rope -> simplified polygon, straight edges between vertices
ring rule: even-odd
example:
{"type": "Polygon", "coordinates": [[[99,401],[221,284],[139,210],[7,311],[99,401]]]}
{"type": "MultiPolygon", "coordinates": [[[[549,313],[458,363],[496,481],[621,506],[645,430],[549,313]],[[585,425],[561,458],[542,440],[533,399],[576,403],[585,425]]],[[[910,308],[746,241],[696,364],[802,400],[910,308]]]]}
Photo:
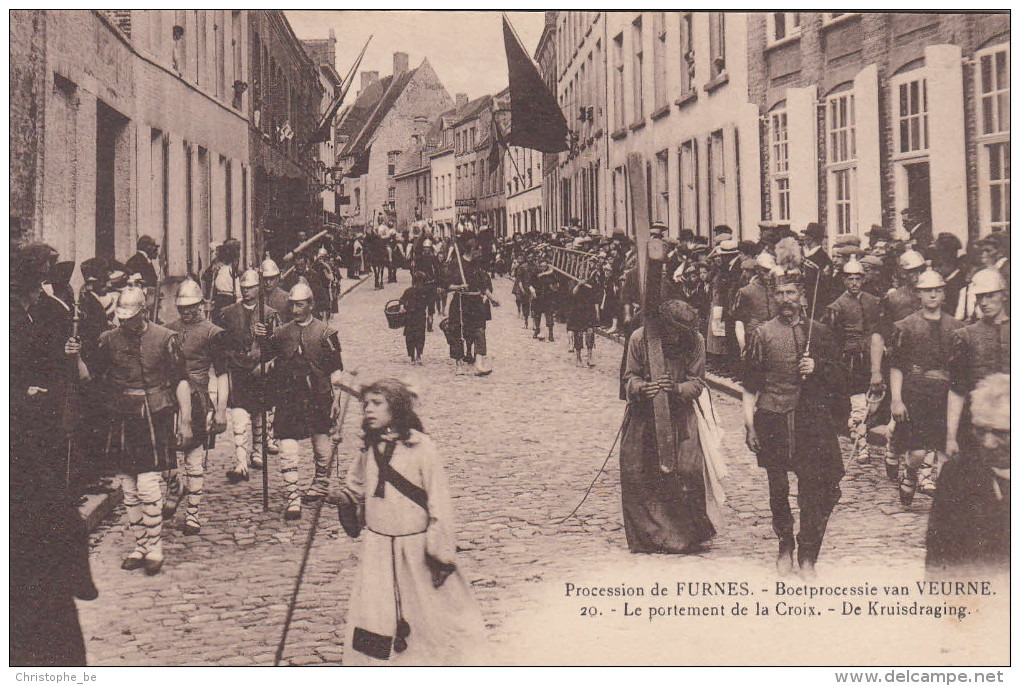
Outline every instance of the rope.
{"type": "Polygon", "coordinates": [[[630,411],[630,405],[628,404],[625,414],[615,438],[605,460],[580,501],[571,512],[556,524],[562,524],[576,514],[580,507],[583,505],[595,484],[604,471],[621,435],[630,411]]]}

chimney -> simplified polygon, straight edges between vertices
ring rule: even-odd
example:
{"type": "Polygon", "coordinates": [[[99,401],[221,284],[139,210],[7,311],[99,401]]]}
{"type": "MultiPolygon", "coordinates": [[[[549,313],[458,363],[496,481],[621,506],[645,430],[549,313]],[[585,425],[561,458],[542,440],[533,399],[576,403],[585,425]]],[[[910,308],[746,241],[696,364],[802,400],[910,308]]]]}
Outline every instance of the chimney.
{"type": "Polygon", "coordinates": [[[368,87],[379,80],[379,71],[361,71],[361,91],[364,91],[368,87]]]}
{"type": "Polygon", "coordinates": [[[409,70],[409,55],[404,52],[395,52],[393,55],[393,76],[395,77],[409,70]]]}
{"type": "Polygon", "coordinates": [[[468,103],[468,97],[466,93],[457,93],[455,97],[456,105],[458,110],[464,108],[468,103]]]}

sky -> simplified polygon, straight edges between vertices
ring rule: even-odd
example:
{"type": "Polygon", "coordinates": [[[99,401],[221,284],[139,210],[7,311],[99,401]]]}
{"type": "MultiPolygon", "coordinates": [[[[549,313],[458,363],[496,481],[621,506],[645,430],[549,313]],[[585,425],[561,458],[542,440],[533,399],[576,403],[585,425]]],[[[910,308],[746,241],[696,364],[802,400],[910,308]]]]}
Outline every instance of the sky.
{"type": "MultiPolygon", "coordinates": [[[[370,34],[374,36],[358,71],[378,71],[381,78],[391,74],[393,52],[408,52],[410,67],[415,69],[426,57],[450,94],[465,93],[472,99],[500,91],[507,86],[507,70],[502,31],[501,12],[423,11],[286,11],[286,15],[298,39],[326,38],[331,27],[337,38],[337,71],[344,77],[370,34]]],[[[508,12],[509,18],[529,53],[533,55],[544,26],[544,12],[508,12]]],[[[355,77],[354,92],[359,88],[360,77],[355,77]]]]}

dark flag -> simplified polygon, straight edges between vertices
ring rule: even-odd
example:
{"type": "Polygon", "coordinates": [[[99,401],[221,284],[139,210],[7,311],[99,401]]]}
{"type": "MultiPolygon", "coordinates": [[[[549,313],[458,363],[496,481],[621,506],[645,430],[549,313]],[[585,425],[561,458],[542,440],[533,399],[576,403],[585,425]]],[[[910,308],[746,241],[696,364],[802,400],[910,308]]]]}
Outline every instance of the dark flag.
{"type": "Polygon", "coordinates": [[[569,149],[567,141],[569,133],[565,119],[553,94],[544,83],[538,66],[524,48],[519,38],[504,13],[503,18],[503,29],[508,68],[511,109],[511,125],[506,144],[535,150],[546,153],[562,152],[569,149]]]}
{"type": "Polygon", "coordinates": [[[333,119],[344,100],[352,84],[354,75],[359,67],[372,36],[370,36],[366,42],[361,52],[342,83],[338,93],[321,118],[315,130],[311,135],[308,141],[308,145],[327,141],[330,137],[330,130],[333,119]]]}

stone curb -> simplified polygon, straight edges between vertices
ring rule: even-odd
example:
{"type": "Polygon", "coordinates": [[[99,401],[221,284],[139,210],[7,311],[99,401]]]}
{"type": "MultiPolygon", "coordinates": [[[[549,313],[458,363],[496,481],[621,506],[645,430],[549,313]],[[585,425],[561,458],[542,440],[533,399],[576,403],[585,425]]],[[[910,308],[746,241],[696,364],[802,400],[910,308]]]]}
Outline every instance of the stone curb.
{"type": "MultiPolygon", "coordinates": [[[[85,523],[87,531],[91,533],[110,515],[123,500],[123,493],[119,487],[114,490],[104,494],[87,494],[85,503],[79,506],[79,511],[85,523]]],[[[356,282],[345,289],[338,295],[338,300],[344,297],[370,278],[373,274],[369,273],[358,278],[356,282]]]]}

